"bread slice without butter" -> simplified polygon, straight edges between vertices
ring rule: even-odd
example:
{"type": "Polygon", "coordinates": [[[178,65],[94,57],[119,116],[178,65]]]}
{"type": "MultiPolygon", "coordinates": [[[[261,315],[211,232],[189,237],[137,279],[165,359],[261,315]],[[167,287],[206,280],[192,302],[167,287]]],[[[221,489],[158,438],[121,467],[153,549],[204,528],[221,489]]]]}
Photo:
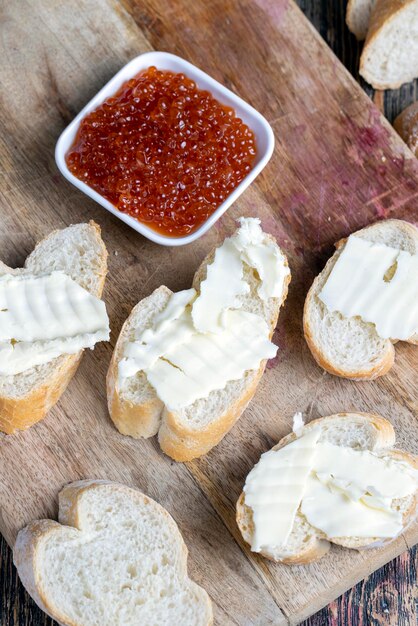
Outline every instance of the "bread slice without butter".
{"type": "Polygon", "coordinates": [[[360,75],[376,89],[397,89],[403,84],[411,81],[418,76],[418,0],[376,0],[375,6],[371,12],[369,28],[360,60],[360,75]]]}
{"type": "Polygon", "coordinates": [[[368,31],[371,13],[376,1],[377,0],[349,0],[347,5],[346,16],[346,22],[349,29],[356,37],[360,41],[365,39],[368,31]]]}
{"type": "MultiPolygon", "coordinates": [[[[228,381],[223,389],[212,391],[207,397],[198,399],[188,406],[176,411],[167,409],[157,395],[143,371],[130,378],[121,390],[118,381],[118,366],[123,354],[125,344],[134,338],[136,330],[150,328],[158,314],[165,309],[172,293],[167,287],[162,286],[136,306],[123,326],[114,351],[107,378],[108,404],[111,417],[120,433],[134,437],[150,437],[158,433],[159,442],[163,451],[177,461],[187,461],[205,454],[221,440],[241,415],[254,394],[258,383],[264,371],[266,362],[262,361],[258,370],[246,371],[241,379],[228,381]]],[[[290,272],[286,275],[280,296],[262,300],[258,293],[261,280],[257,272],[249,266],[244,264],[244,278],[250,287],[249,293],[239,296],[242,310],[257,314],[267,322],[271,337],[277,322],[280,308],[286,298],[290,276],[290,272]]],[[[194,277],[193,287],[199,292],[201,282],[206,278],[208,266],[214,261],[215,249],[204,260],[194,277]]],[[[264,233],[264,240],[271,243],[279,250],[274,238],[264,233]]],[[[280,251],[286,266],[287,261],[280,251]]]]}
{"type": "MultiPolygon", "coordinates": [[[[328,442],[344,449],[359,451],[371,451],[380,458],[398,461],[417,477],[418,459],[408,453],[393,449],[395,438],[394,429],[389,421],[377,415],[368,413],[341,413],[314,420],[304,426],[297,434],[293,432],[282,439],[272,450],[280,450],[303,435],[320,428],[318,443],[328,442]]],[[[377,546],[393,538],[348,536],[340,537],[328,537],[326,533],[311,525],[299,506],[285,547],[265,546],[259,552],[268,559],[287,564],[305,564],[320,558],[330,550],[330,542],[347,548],[358,549],[377,546]]],[[[245,493],[243,492],[238,500],[236,517],[238,526],[245,541],[249,544],[253,543],[255,529],[252,509],[245,503],[245,493]]],[[[403,529],[415,518],[417,506],[417,491],[413,494],[392,500],[392,510],[401,513],[403,529]]],[[[279,491],[281,482],[276,483],[275,489],[279,491]]],[[[337,521],[339,516],[338,511],[334,511],[337,521]]],[[[339,468],[337,462],[336,477],[339,468]]]]}
{"type": "MultiPolygon", "coordinates": [[[[0,262],[0,275],[10,274],[19,275],[26,274],[39,275],[61,270],[93,295],[101,297],[107,270],[107,251],[100,235],[100,227],[92,221],[88,224],[77,224],[61,230],[54,231],[37,245],[25,262],[24,268],[13,269],[0,262]]],[[[0,374],[0,430],[8,434],[27,428],[44,418],[49,409],[58,401],[78,367],[83,352],[75,354],[63,355],[47,363],[39,365],[18,374],[6,376],[0,374]]]]}
{"type": "MultiPolygon", "coordinates": [[[[307,295],[304,308],[304,334],[309,347],[317,363],[324,369],[332,374],[356,380],[373,379],[387,373],[394,363],[395,350],[392,340],[379,337],[374,324],[365,322],[359,317],[346,318],[337,312],[330,312],[322,301],[318,297],[345,245],[346,238],[336,244],[337,250],[327,263],[324,269],[315,279],[307,295]]],[[[355,233],[356,237],[406,251],[413,255],[418,254],[418,228],[402,220],[385,220],[367,227],[355,233]]],[[[418,344],[418,337],[415,335],[409,339],[409,343],[418,344]]]]}
{"type": "Polygon", "coordinates": [[[413,153],[418,157],[418,101],[415,101],[398,115],[393,124],[394,128],[405,142],[413,153]]]}
{"type": "Polygon", "coordinates": [[[187,549],[175,522],[165,509],[139,491],[119,484],[101,480],[84,480],[67,485],[59,495],[59,523],[51,520],[37,520],[19,532],[14,549],[14,561],[23,584],[40,608],[63,626],[146,626],[157,625],[208,626],[212,623],[212,607],[207,593],[187,577],[187,549]]]}

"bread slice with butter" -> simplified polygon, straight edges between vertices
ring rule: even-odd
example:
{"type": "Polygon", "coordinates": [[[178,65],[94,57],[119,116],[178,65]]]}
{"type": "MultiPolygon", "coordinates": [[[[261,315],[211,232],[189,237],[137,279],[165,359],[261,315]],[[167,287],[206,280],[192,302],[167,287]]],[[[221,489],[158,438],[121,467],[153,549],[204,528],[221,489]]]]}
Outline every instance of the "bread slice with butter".
{"type": "MultiPolygon", "coordinates": [[[[348,239],[343,239],[336,244],[337,250],[327,263],[324,269],[315,279],[309,291],[305,302],[303,323],[305,337],[312,354],[319,365],[331,374],[356,380],[372,379],[386,374],[393,364],[395,355],[394,340],[380,337],[374,324],[364,321],[360,316],[346,317],[337,311],[331,312],[319,297],[346,245],[348,239]]],[[[354,233],[356,237],[366,241],[384,245],[414,255],[418,255],[418,228],[407,222],[394,219],[378,222],[354,233]]],[[[418,344],[418,337],[415,332],[407,341],[413,344],[418,344]]]]}
{"type": "MultiPolygon", "coordinates": [[[[135,340],[135,336],[151,331],[172,300],[173,293],[163,286],[139,303],[134,309],[122,329],[114,351],[107,378],[108,404],[111,417],[120,433],[134,437],[150,437],[158,433],[159,442],[163,451],[177,461],[187,461],[205,454],[222,439],[240,416],[253,396],[266,364],[266,359],[258,360],[256,367],[242,372],[238,378],[226,380],[203,397],[198,397],[189,404],[174,409],[161,399],[144,371],[139,371],[121,384],[119,371],[127,345],[135,340]]],[[[231,294],[228,290],[232,284],[243,292],[233,298],[235,302],[232,313],[238,310],[241,315],[257,316],[266,327],[266,340],[270,339],[276,326],[280,308],[286,298],[290,274],[286,259],[274,239],[260,230],[257,222],[243,221],[245,227],[253,226],[261,246],[270,247],[267,252],[277,256],[277,263],[282,263],[283,274],[279,289],[274,297],[264,297],[261,289],[269,289],[268,280],[263,281],[256,269],[243,261],[241,279],[247,286],[244,290],[233,275],[217,282],[224,291],[213,295],[205,281],[208,276],[217,277],[215,260],[222,250],[227,255],[230,238],[207,256],[195,274],[193,285],[197,298],[202,295],[202,286],[209,300],[204,301],[199,313],[213,312],[211,303],[226,301],[231,294]]],[[[209,360],[213,370],[204,375],[218,377],[229,367],[230,358],[225,357],[220,362],[209,360]]],[[[251,334],[251,324],[239,339],[242,359],[248,358],[246,334],[251,334]]],[[[181,398],[181,382],[173,391],[181,398]]],[[[195,362],[196,353],[190,353],[190,364],[195,362]]],[[[235,260],[229,256],[228,267],[233,267],[235,260]]],[[[206,367],[198,358],[196,368],[206,367]]],[[[210,314],[204,323],[211,324],[210,314]]],[[[211,350],[207,343],[205,350],[211,350]]]]}
{"type": "MultiPolygon", "coordinates": [[[[88,224],[77,224],[61,230],[54,231],[38,244],[26,260],[23,268],[13,269],[0,262],[0,276],[12,275],[18,277],[47,275],[53,272],[62,272],[91,294],[97,297],[101,296],[107,271],[107,252],[100,234],[100,228],[93,221],[88,224]]],[[[57,402],[75,373],[82,355],[82,350],[74,354],[64,354],[48,362],[40,364],[13,375],[0,375],[0,430],[8,434],[27,428],[44,418],[49,409],[57,402]]]]}
{"type": "Polygon", "coordinates": [[[314,420],[283,438],[273,449],[261,457],[260,461],[248,475],[244,489],[237,503],[237,523],[244,539],[255,551],[272,560],[287,564],[305,564],[320,558],[329,551],[331,543],[353,549],[376,547],[397,537],[416,516],[418,499],[418,459],[408,453],[394,449],[395,435],[391,422],[377,415],[366,413],[341,413],[314,420]],[[289,518],[289,508],[292,504],[292,498],[298,488],[300,478],[300,493],[289,518]],[[290,446],[307,441],[299,452],[290,446]],[[289,454],[286,459],[275,458],[278,451],[289,454]],[[372,527],[376,535],[369,534],[372,527]],[[379,489],[387,492],[379,495],[379,489]]]}
{"type": "Polygon", "coordinates": [[[206,592],[189,578],[187,572],[187,549],[175,521],[164,508],[138,490],[105,480],[83,480],[66,486],[59,495],[59,522],[48,520],[35,521],[19,532],[14,549],[14,561],[23,584],[38,606],[63,626],[149,626],[153,625],[210,626],[213,620],[211,602],[206,592]]]}

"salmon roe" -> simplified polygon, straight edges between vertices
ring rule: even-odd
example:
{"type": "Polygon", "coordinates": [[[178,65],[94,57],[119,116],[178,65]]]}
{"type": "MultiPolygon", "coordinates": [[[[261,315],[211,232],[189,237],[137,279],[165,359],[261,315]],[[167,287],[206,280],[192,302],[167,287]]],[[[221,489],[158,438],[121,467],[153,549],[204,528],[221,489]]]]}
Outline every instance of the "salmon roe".
{"type": "Polygon", "coordinates": [[[256,154],[254,133],[235,114],[234,110],[218,102],[209,92],[198,89],[195,83],[183,74],[160,70],[150,67],[122,85],[120,90],[83,119],[74,142],[66,156],[67,165],[71,172],[110,201],[117,209],[134,217],[160,233],[171,236],[186,235],[200,226],[230,194],[250,171],[256,154]]]}

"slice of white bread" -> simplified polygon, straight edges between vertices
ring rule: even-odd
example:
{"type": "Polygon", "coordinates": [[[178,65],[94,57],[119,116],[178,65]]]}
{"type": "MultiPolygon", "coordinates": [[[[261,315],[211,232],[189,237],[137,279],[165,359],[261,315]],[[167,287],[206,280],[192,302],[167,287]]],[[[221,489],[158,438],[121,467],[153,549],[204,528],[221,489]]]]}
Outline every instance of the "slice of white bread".
{"type": "MultiPolygon", "coordinates": [[[[0,275],[9,274],[41,274],[59,270],[64,272],[84,288],[97,297],[101,296],[107,271],[107,252],[101,237],[99,226],[92,221],[88,224],[77,224],[61,230],[54,231],[38,244],[26,260],[23,268],[13,269],[0,262],[0,275]]],[[[0,430],[8,434],[27,428],[44,418],[49,409],[57,402],[77,369],[82,352],[75,354],[63,355],[45,364],[36,366],[21,373],[8,376],[0,375],[0,430]]]]}
{"type": "Polygon", "coordinates": [[[418,157],[418,100],[409,106],[397,116],[393,125],[395,129],[408,146],[413,153],[418,157]]]}
{"type": "MultiPolygon", "coordinates": [[[[312,421],[303,427],[304,433],[321,424],[321,433],[319,441],[326,441],[342,447],[349,447],[356,450],[370,450],[382,457],[400,459],[418,470],[418,459],[408,453],[393,449],[395,442],[395,435],[393,427],[389,421],[375,414],[363,413],[340,413],[312,421]]],[[[325,534],[311,525],[299,510],[285,550],[275,551],[262,551],[263,556],[275,561],[290,564],[305,564],[320,558],[330,549],[330,542],[349,548],[358,549],[380,545],[383,540],[372,537],[368,538],[344,537],[328,539],[325,534]]],[[[251,509],[245,504],[244,493],[241,493],[237,506],[237,523],[245,541],[251,545],[254,528],[251,509]]],[[[404,528],[415,518],[417,505],[417,494],[412,496],[394,500],[392,507],[402,511],[404,528]]],[[[278,450],[297,438],[293,432],[281,440],[272,450],[278,450]]]]}
{"type": "Polygon", "coordinates": [[[370,23],[365,44],[360,59],[360,75],[376,89],[397,89],[403,84],[411,81],[418,76],[418,0],[376,0],[370,19],[370,23]]]}
{"type": "Polygon", "coordinates": [[[346,14],[346,22],[349,29],[356,37],[360,41],[365,39],[368,31],[371,13],[374,7],[376,0],[349,0],[347,5],[346,14]]]}
{"type": "Polygon", "coordinates": [[[99,480],[84,480],[67,485],[59,495],[59,523],[51,520],[36,520],[19,532],[14,549],[14,561],[23,584],[38,606],[63,626],[146,626],[157,625],[207,626],[212,624],[212,609],[209,597],[203,589],[189,579],[187,573],[187,549],[175,522],[165,509],[139,491],[120,484],[99,480]]]}
{"type": "MultiPolygon", "coordinates": [[[[395,350],[392,341],[379,336],[374,325],[363,321],[358,317],[347,318],[336,312],[331,313],[318,296],[347,241],[343,239],[336,244],[337,250],[327,263],[324,269],[315,279],[307,295],[305,303],[303,321],[305,338],[316,361],[324,369],[332,374],[356,380],[371,379],[386,374],[394,362],[395,350]]],[[[418,255],[418,228],[402,220],[386,220],[374,224],[356,232],[355,235],[369,241],[380,243],[418,255]]],[[[415,334],[408,342],[418,344],[418,338],[415,334]]]]}
{"type": "MultiPolygon", "coordinates": [[[[163,451],[177,461],[187,461],[205,454],[221,440],[241,415],[254,394],[258,383],[265,369],[265,361],[261,363],[260,368],[256,371],[247,371],[244,377],[240,380],[228,382],[223,390],[211,392],[207,398],[199,399],[189,406],[177,412],[167,410],[156,394],[143,372],[136,374],[123,389],[119,391],[118,376],[118,364],[122,357],[125,343],[134,338],[136,328],[143,330],[151,326],[156,315],[165,308],[172,292],[163,286],[135,306],[121,330],[112,358],[107,377],[107,387],[109,411],[113,421],[120,432],[133,437],[151,437],[158,432],[159,442],[163,451]]],[[[239,297],[243,310],[258,314],[266,320],[271,330],[270,337],[277,323],[280,308],[286,298],[290,274],[285,279],[282,293],[279,298],[270,298],[267,302],[261,299],[257,291],[260,281],[258,274],[248,266],[244,264],[244,278],[250,286],[250,293],[239,297]]],[[[200,283],[206,278],[206,267],[214,260],[214,249],[204,260],[194,277],[193,287],[199,292],[200,283]]],[[[265,235],[266,239],[277,243],[270,235],[265,235]]]]}

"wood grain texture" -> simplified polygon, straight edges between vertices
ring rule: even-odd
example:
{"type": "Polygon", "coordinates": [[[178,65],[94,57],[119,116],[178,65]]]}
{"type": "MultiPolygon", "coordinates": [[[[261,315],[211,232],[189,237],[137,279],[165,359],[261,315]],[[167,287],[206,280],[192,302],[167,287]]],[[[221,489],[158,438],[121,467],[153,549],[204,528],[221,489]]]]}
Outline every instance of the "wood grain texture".
{"type": "MultiPolygon", "coordinates": [[[[409,626],[417,624],[417,583],[418,551],[415,547],[400,556],[359,583],[352,589],[313,616],[303,622],[303,626],[364,626],[368,625],[379,626],[409,626]]],[[[385,117],[392,123],[399,113],[418,98],[418,80],[404,85],[399,90],[376,91],[361,78],[358,73],[359,61],[363,42],[358,42],[346,27],[345,20],[346,0],[334,0],[333,2],[309,0],[298,0],[299,6],[330,46],[336,55],[349,70],[385,117]]]]}
{"type": "Polygon", "coordinates": [[[315,26],[322,36],[345,66],[360,84],[365,91],[388,120],[392,123],[399,113],[404,110],[407,106],[418,99],[418,79],[410,83],[405,84],[398,90],[375,91],[359,74],[359,63],[363,42],[358,42],[354,35],[349,31],[345,23],[346,0],[335,0],[331,2],[310,0],[298,0],[298,4],[304,13],[315,26]]]}
{"type": "MultiPolygon", "coordinates": [[[[98,476],[137,485],[172,512],[190,549],[190,574],[212,594],[217,624],[255,625],[297,623],[418,539],[415,527],[386,549],[358,553],[335,549],[319,563],[291,569],[270,564],[250,553],[243,544],[234,522],[234,505],[246,475],[258,456],[289,431],[293,413],[300,409],[310,418],[350,409],[374,410],[394,420],[400,445],[416,453],[417,382],[418,351],[411,346],[399,345],[396,365],[385,379],[363,384],[335,379],[318,369],[301,336],[302,303],[308,287],[338,238],[380,217],[395,216],[418,222],[417,163],[289,0],[198,0],[185,6],[181,0],[72,1],[22,0],[1,5],[1,63],[0,180],[1,249],[4,261],[19,265],[38,239],[57,227],[92,218],[100,223],[110,253],[109,276],[105,294],[113,329],[112,342],[86,354],[75,379],[59,404],[43,423],[13,438],[0,438],[0,528],[11,544],[19,528],[33,517],[56,514],[56,493],[65,481],[98,476]],[[243,96],[267,116],[276,132],[277,146],[271,163],[253,186],[200,242],[178,250],[160,248],[146,241],[67,184],[56,171],[52,151],[60,131],[91,96],[127,59],[152,48],[169,50],[191,60],[243,96]],[[275,235],[288,254],[293,275],[289,297],[275,336],[281,350],[266,374],[252,404],[233,431],[206,457],[183,467],[162,456],[155,441],[137,442],[119,435],[108,420],[104,395],[104,377],[117,334],[132,305],[163,282],[173,289],[188,287],[195,269],[207,251],[234,229],[234,218],[242,214],[261,216],[264,228],[275,235]]],[[[397,561],[398,572],[408,569],[411,575],[383,585],[388,598],[378,590],[377,578],[369,577],[369,596],[361,585],[344,601],[331,606],[310,624],[406,624],[413,619],[414,554],[397,561]],[[403,595],[402,607],[388,601],[403,595]],[[361,597],[362,609],[356,614],[355,602],[361,597]]],[[[2,560],[1,625],[52,624],[24,597],[8,558],[2,560]]]]}

